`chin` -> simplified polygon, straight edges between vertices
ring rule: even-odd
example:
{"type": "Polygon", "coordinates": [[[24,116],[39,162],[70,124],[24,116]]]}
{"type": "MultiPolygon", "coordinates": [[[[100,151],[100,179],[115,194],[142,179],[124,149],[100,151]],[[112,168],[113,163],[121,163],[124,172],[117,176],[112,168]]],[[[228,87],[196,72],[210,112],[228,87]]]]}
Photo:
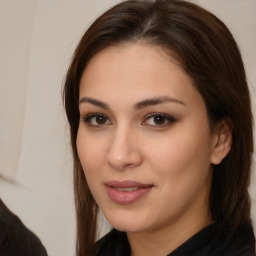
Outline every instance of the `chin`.
{"type": "Polygon", "coordinates": [[[120,231],[125,232],[130,232],[134,233],[138,232],[142,232],[150,229],[151,224],[146,222],[150,218],[144,214],[141,216],[137,213],[127,213],[121,212],[123,213],[118,213],[104,214],[109,224],[114,228],[120,231]]]}

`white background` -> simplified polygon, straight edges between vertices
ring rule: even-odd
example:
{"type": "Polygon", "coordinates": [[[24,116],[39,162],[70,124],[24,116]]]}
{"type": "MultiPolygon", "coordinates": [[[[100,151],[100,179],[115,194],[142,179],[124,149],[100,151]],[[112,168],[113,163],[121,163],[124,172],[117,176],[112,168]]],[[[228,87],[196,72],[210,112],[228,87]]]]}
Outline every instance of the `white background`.
{"type": "MultiPolygon", "coordinates": [[[[111,0],[4,0],[0,0],[0,176],[0,196],[13,211],[20,216],[24,223],[38,235],[46,247],[50,256],[69,256],[74,255],[75,239],[75,222],[72,186],[72,165],[70,153],[68,131],[61,99],[61,90],[67,68],[76,44],[89,24],[103,11],[119,1],[111,0]]],[[[246,67],[249,85],[252,92],[254,116],[256,116],[256,17],[256,0],[195,0],[192,2],[200,4],[214,13],[224,21],[232,31],[240,46],[246,67]]],[[[253,200],[253,219],[256,220],[256,182],[254,173],[253,182],[250,190],[253,200]]],[[[256,221],[253,222],[256,230],[256,221]]]]}

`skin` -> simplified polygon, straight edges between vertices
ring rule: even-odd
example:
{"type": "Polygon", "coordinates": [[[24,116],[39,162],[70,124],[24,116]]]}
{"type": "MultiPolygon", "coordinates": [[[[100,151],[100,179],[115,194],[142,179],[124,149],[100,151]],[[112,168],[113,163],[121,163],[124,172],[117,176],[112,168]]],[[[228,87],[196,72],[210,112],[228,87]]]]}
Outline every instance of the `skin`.
{"type": "Polygon", "coordinates": [[[119,230],[127,232],[128,239],[131,247],[131,255],[167,255],[200,230],[212,222],[209,206],[209,197],[212,174],[212,164],[219,164],[230,149],[230,133],[226,124],[222,123],[214,133],[210,131],[205,103],[193,84],[192,80],[181,68],[179,63],[165,53],[160,47],[147,45],[140,43],[128,43],[123,45],[106,48],[93,57],[85,69],[80,84],[80,99],[79,108],[81,118],[77,138],[77,150],[88,184],[97,203],[110,224],[119,230]],[[106,191],[106,183],[110,180],[124,181],[130,180],[146,184],[152,184],[152,188],[142,197],[132,203],[120,204],[113,201],[106,191]]]}

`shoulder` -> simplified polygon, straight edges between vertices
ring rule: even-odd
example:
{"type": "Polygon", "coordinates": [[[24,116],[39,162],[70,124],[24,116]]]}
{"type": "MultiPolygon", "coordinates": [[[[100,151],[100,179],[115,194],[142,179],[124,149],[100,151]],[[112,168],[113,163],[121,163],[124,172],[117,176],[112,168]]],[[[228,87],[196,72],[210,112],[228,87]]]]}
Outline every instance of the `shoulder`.
{"type": "Polygon", "coordinates": [[[227,256],[255,256],[255,239],[253,231],[251,227],[249,226],[244,226],[242,225],[237,229],[235,233],[234,233],[229,237],[224,237],[221,235],[217,233],[207,247],[209,251],[210,252],[206,255],[216,256],[220,255],[227,256]]]}
{"type": "Polygon", "coordinates": [[[0,198],[0,255],[3,256],[7,255],[18,256],[29,256],[31,255],[44,256],[48,255],[44,247],[38,237],[28,229],[25,226],[20,219],[7,208],[0,198]]]}
{"type": "Polygon", "coordinates": [[[228,256],[255,256],[255,238],[253,230],[251,226],[243,225],[241,225],[229,240],[225,243],[228,256]]]}
{"type": "Polygon", "coordinates": [[[99,256],[115,256],[120,255],[125,256],[130,254],[130,249],[126,234],[125,232],[121,232],[117,230],[113,229],[111,231],[104,236],[99,240],[97,241],[96,246],[96,255],[99,256]]]}
{"type": "Polygon", "coordinates": [[[216,224],[211,224],[200,231],[179,247],[174,251],[167,256],[185,256],[183,255],[197,256],[255,256],[255,240],[254,236],[253,231],[250,227],[243,226],[239,227],[235,233],[223,236],[223,232],[219,231],[216,224]]]}

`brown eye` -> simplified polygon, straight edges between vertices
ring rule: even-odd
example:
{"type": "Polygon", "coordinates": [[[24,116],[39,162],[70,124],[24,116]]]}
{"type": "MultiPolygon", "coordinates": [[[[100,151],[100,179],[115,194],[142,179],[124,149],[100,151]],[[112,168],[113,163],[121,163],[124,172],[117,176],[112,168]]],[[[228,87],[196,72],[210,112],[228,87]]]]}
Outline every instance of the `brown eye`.
{"type": "Polygon", "coordinates": [[[112,124],[112,123],[108,118],[107,116],[100,114],[94,113],[96,114],[90,114],[84,118],[83,119],[84,122],[91,126],[93,126],[98,127],[112,124]]]}
{"type": "Polygon", "coordinates": [[[106,123],[107,122],[107,118],[104,116],[97,116],[95,119],[96,123],[102,125],[106,123]]]}
{"type": "Polygon", "coordinates": [[[176,121],[172,116],[165,114],[159,113],[155,113],[157,114],[150,114],[143,123],[143,125],[148,125],[158,127],[163,127],[171,124],[176,121]]]}
{"type": "Polygon", "coordinates": [[[155,116],[154,119],[153,118],[155,124],[158,125],[164,125],[166,121],[166,118],[162,116],[155,116]]]}

